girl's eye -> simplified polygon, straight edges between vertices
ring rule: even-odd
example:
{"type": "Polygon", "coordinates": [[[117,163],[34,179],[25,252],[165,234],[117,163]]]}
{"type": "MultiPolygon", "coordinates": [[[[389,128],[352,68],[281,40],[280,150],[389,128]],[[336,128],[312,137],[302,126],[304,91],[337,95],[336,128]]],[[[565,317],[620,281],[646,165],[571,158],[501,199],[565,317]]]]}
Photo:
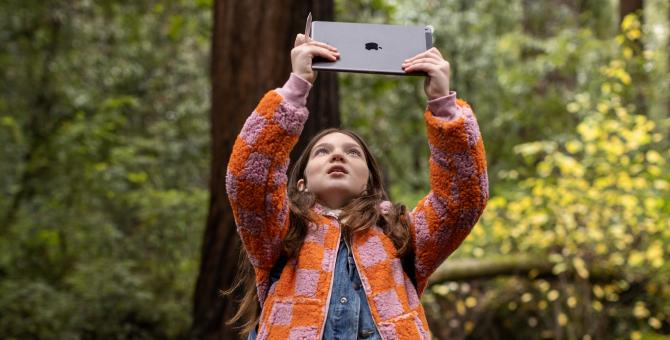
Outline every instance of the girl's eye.
{"type": "Polygon", "coordinates": [[[318,155],[322,153],[326,153],[327,151],[326,149],[322,148],[318,149],[314,152],[314,155],[318,155]]]}
{"type": "Polygon", "coordinates": [[[360,151],[356,149],[351,149],[350,151],[349,149],[349,154],[355,155],[356,156],[360,156],[362,155],[360,151]]]}

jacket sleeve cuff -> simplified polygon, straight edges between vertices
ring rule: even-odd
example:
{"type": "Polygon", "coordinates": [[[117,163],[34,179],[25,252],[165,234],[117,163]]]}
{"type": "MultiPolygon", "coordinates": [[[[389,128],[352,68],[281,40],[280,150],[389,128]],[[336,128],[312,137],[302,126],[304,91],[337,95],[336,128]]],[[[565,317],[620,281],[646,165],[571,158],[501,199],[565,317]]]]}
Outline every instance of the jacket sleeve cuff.
{"type": "Polygon", "coordinates": [[[445,121],[450,121],[455,119],[461,116],[461,109],[457,106],[456,101],[457,95],[455,91],[450,91],[448,95],[441,97],[428,101],[428,109],[434,116],[439,118],[445,121]]]}
{"type": "Polygon", "coordinates": [[[308,81],[294,73],[291,73],[290,77],[282,87],[277,89],[277,92],[283,97],[285,101],[296,106],[303,107],[306,105],[307,97],[312,86],[312,84],[308,81]]]}

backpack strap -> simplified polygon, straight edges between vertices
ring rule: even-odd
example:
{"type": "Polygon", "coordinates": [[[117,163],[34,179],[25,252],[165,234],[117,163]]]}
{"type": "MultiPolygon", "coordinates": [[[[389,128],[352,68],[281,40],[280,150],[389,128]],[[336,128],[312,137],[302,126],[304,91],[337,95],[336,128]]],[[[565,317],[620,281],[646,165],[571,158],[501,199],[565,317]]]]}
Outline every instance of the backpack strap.
{"type": "Polygon", "coordinates": [[[270,272],[270,280],[269,287],[270,285],[271,287],[274,282],[278,281],[284,268],[287,263],[288,259],[285,255],[282,254],[275,263],[272,268],[270,272]]]}
{"type": "Polygon", "coordinates": [[[415,287],[416,289],[417,285],[415,267],[415,255],[413,251],[412,251],[405,255],[401,258],[401,262],[403,269],[408,276],[410,280],[415,287]]]}

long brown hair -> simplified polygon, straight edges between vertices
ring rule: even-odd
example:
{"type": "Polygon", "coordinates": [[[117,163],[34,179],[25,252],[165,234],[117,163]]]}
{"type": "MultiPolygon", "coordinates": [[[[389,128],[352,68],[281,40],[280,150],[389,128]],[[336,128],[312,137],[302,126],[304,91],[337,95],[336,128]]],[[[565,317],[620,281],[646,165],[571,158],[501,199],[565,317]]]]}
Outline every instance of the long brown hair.
{"type": "MultiPolygon", "coordinates": [[[[375,225],[379,226],[395,245],[398,258],[407,253],[409,242],[409,223],[405,206],[401,204],[393,204],[383,213],[380,208],[380,203],[388,200],[388,196],[383,186],[383,179],[381,171],[368,146],[359,135],[350,130],[334,128],[329,128],[322,131],[313,137],[291,169],[288,180],[289,214],[290,223],[288,232],[282,244],[282,255],[286,258],[297,256],[306,237],[309,223],[315,220],[316,216],[312,209],[317,200],[312,192],[298,190],[297,183],[302,178],[313,147],[322,137],[332,133],[342,133],[354,139],[361,147],[364,153],[370,175],[368,179],[366,192],[355,198],[342,208],[342,212],[339,219],[347,222],[341,225],[344,237],[350,239],[353,234],[367,229],[375,225]]],[[[253,268],[243,247],[240,254],[240,270],[237,283],[223,294],[228,295],[242,286],[244,294],[240,301],[240,307],[236,314],[227,322],[228,326],[244,319],[240,334],[247,334],[257,325],[260,315],[260,308],[257,295],[255,277],[253,268]]]]}

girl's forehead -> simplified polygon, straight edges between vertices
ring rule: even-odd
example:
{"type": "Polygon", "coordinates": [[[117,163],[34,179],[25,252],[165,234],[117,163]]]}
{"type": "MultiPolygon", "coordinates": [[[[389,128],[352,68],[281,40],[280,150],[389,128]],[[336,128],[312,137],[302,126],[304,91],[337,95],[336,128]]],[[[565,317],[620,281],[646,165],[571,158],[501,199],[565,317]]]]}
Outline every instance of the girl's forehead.
{"type": "Polygon", "coordinates": [[[354,144],[360,147],[362,147],[355,139],[348,135],[343,133],[337,132],[333,132],[319,138],[314,145],[315,146],[322,144],[340,145],[347,144],[354,144]]]}

